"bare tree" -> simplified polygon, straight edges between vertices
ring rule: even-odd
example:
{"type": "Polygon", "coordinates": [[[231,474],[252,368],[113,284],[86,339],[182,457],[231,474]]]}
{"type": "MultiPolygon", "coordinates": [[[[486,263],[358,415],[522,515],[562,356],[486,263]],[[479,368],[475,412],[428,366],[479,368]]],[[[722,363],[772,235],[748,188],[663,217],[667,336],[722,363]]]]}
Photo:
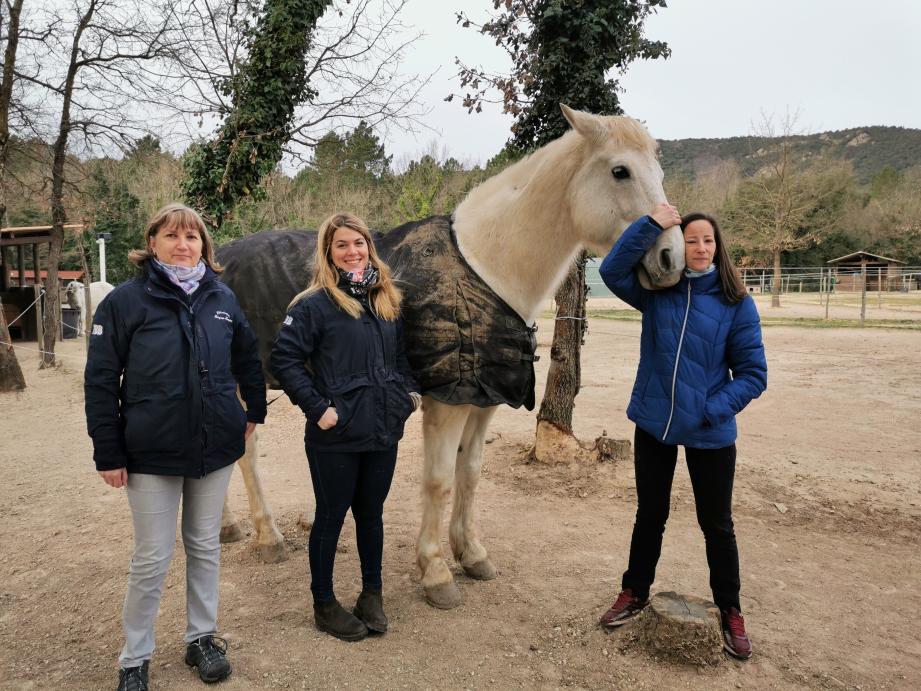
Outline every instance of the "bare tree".
{"type": "MultiPolygon", "coordinates": [[[[408,30],[401,18],[408,0],[336,0],[319,20],[303,58],[307,89],[292,118],[290,138],[284,152],[302,160],[329,129],[349,130],[362,121],[379,132],[392,125],[407,129],[420,127],[419,91],[430,81],[428,75],[406,74],[399,69],[407,49],[422,34],[408,30]]],[[[154,116],[172,127],[171,139],[193,141],[225,119],[237,104],[260,13],[266,9],[266,0],[183,0],[175,5],[170,59],[145,70],[146,101],[156,109],[154,116]]]]}
{"type": "Polygon", "coordinates": [[[114,148],[127,148],[145,129],[143,114],[134,106],[135,80],[143,63],[167,56],[168,50],[170,2],[155,4],[121,0],[73,0],[68,8],[52,8],[45,17],[46,25],[53,28],[32,55],[33,63],[41,68],[25,78],[59,109],[51,147],[50,196],[52,226],[45,297],[41,367],[54,366],[60,296],[58,286],[58,266],[61,258],[67,214],[65,198],[68,184],[67,160],[69,152],[76,150],[86,153],[114,148]]]}
{"type": "MultiPolygon", "coordinates": [[[[9,116],[13,90],[15,62],[20,32],[19,22],[24,0],[16,0],[11,4],[7,0],[3,0],[0,16],[0,35],[4,38],[6,43],[3,55],[2,82],[0,82],[0,227],[6,226],[7,191],[6,174],[9,149],[9,116]]],[[[14,350],[10,342],[10,336],[2,310],[2,301],[0,301],[0,366],[0,392],[25,389],[25,381],[14,350]]],[[[6,257],[0,257],[0,263],[4,262],[6,257]]]]}
{"type": "Polygon", "coordinates": [[[772,143],[753,153],[765,159],[765,164],[758,173],[740,184],[735,198],[729,204],[728,219],[742,245],[751,251],[767,255],[773,264],[772,307],[780,307],[782,256],[784,252],[809,247],[819,242],[842,218],[845,198],[854,179],[848,165],[840,161],[809,162],[797,159],[795,144],[796,115],[788,113],[777,127],[773,117],[764,115],[756,133],[758,137],[766,138],[772,143]]]}

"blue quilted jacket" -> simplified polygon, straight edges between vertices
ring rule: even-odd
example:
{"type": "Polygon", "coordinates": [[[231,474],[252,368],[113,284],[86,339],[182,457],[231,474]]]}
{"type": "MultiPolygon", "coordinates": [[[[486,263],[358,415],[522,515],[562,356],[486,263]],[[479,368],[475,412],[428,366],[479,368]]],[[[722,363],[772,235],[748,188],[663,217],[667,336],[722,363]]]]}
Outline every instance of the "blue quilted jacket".
{"type": "Polygon", "coordinates": [[[634,268],[662,230],[647,215],[633,223],[623,234],[602,263],[600,273],[606,285],[617,295],[642,313],[641,353],[637,376],[626,415],[638,426],[664,443],[685,445],[695,448],[721,448],[733,444],[737,435],[735,415],[767,388],[767,368],[758,313],[752,299],[746,296],[740,303],[730,304],[723,296],[718,271],[695,278],[682,277],[677,285],[669,289],[650,291],[640,286],[634,268]]]}

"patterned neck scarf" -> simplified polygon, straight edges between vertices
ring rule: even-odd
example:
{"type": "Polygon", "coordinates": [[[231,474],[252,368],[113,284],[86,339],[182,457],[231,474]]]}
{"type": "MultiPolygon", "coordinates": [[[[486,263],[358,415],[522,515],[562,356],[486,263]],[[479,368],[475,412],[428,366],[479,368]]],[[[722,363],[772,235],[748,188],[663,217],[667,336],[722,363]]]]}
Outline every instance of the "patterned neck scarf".
{"type": "Polygon", "coordinates": [[[155,264],[161,269],[163,274],[175,285],[181,288],[186,294],[191,295],[198,287],[206,272],[206,264],[201,260],[198,261],[197,265],[193,267],[189,267],[167,264],[154,257],[155,264]]]}
{"type": "Polygon", "coordinates": [[[715,264],[711,264],[708,268],[702,271],[696,271],[689,269],[685,269],[685,276],[689,278],[695,278],[707,275],[711,273],[716,270],[715,264]]]}
{"type": "Polygon", "coordinates": [[[360,297],[366,295],[371,287],[378,281],[379,275],[378,270],[369,263],[367,267],[361,272],[346,272],[337,266],[336,269],[339,275],[339,286],[346,290],[352,297],[360,297]]]}

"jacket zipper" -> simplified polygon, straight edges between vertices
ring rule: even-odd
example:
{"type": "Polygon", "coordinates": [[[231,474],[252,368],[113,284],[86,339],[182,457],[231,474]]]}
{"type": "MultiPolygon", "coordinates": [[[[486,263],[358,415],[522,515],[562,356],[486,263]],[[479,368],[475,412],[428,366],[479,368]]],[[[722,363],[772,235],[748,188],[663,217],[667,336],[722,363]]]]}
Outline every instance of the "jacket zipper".
{"type": "Polygon", "coordinates": [[[663,443],[664,442],[670,429],[675,409],[675,394],[677,378],[677,372],[688,318],[691,298],[691,282],[688,281],[687,303],[676,354],[671,390],[671,406],[669,418],[662,439],[663,443]]]}

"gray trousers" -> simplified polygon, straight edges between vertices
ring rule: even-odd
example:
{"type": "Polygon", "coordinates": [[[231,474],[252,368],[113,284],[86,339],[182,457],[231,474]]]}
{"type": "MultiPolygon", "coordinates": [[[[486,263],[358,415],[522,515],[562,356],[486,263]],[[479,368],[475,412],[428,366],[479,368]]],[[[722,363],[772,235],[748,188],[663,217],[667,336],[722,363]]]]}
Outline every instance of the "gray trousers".
{"type": "Polygon", "coordinates": [[[219,589],[220,537],[222,507],[233,469],[232,464],[200,479],[135,473],[128,476],[127,494],[133,518],[135,547],[130,566],[128,587],[123,610],[124,647],[119,658],[120,667],[126,668],[140,665],[152,656],[154,649],[154,628],[163,587],[176,541],[176,527],[180,498],[182,502],[181,534],[186,557],[186,595],[187,625],[184,640],[188,642],[216,632],[219,589]]]}

